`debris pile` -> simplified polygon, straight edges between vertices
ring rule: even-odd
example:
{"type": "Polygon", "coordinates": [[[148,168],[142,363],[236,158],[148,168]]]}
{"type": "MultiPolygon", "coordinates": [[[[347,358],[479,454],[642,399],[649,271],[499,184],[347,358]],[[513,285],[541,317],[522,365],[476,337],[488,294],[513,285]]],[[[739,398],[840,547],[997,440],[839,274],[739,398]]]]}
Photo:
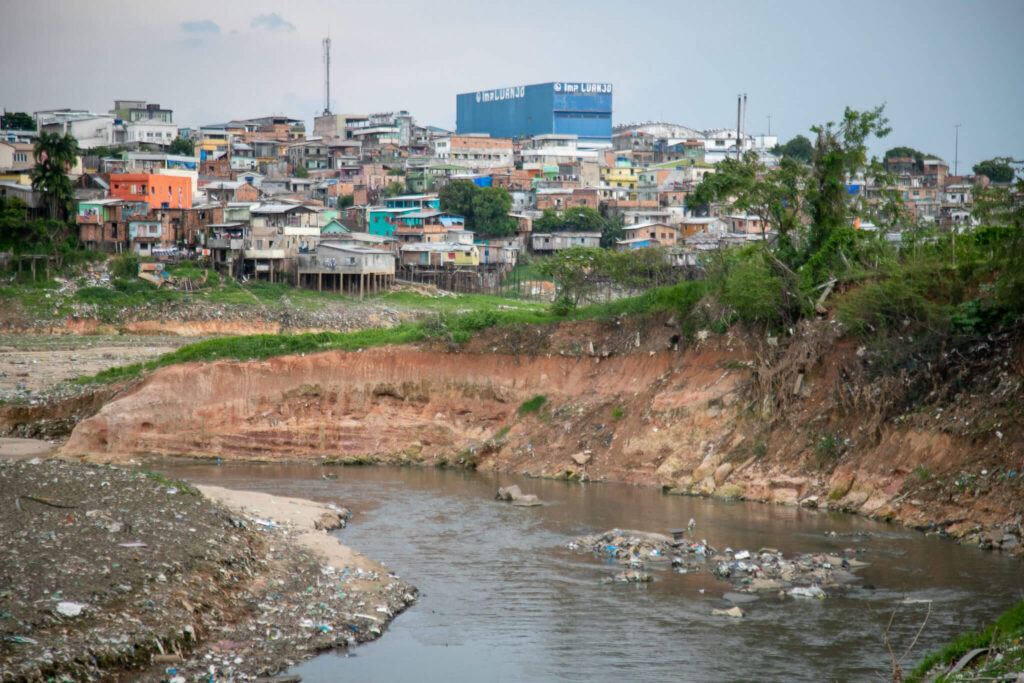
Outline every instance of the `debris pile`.
{"type": "MultiPolygon", "coordinates": [[[[851,556],[854,550],[844,551],[843,555],[799,554],[787,559],[775,548],[763,548],[755,552],[725,548],[721,552],[703,540],[686,539],[683,531],[676,532],[671,537],[663,534],[631,530],[614,529],[602,533],[581,537],[570,542],[569,548],[578,552],[591,553],[612,563],[627,564],[634,573],[648,566],[663,569],[671,568],[681,573],[706,571],[727,582],[740,594],[781,591],[793,597],[823,598],[826,594],[822,587],[835,590],[856,580],[853,570],[868,564],[851,556]]],[[[629,572],[621,572],[613,577],[612,582],[622,582],[629,572]]],[[[746,602],[745,598],[739,597],[735,602],[746,602]]]]}
{"type": "Polygon", "coordinates": [[[507,487],[499,487],[494,499],[510,502],[515,506],[528,507],[540,506],[542,504],[536,495],[530,494],[523,494],[518,484],[507,487]]]}
{"type": "MultiPolygon", "coordinates": [[[[322,649],[376,638],[394,615],[415,600],[415,589],[381,572],[330,568],[311,552],[293,542],[288,529],[269,520],[248,519],[204,497],[188,485],[145,472],[64,461],[0,461],[0,533],[6,542],[0,567],[0,669],[14,680],[37,681],[66,677],[78,680],[104,680],[120,669],[147,669],[154,676],[171,680],[247,680],[275,674],[322,649]]],[[[338,507],[336,520],[344,520],[344,511],[338,507]]]]}

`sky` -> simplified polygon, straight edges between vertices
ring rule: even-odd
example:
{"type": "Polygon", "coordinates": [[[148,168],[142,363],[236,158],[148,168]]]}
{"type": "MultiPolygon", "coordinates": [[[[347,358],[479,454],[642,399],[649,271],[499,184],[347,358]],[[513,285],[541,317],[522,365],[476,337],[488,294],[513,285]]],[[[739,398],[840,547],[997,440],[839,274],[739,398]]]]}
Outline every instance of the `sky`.
{"type": "Polygon", "coordinates": [[[126,2],[122,0],[0,0],[0,107],[13,112],[68,107],[108,112],[116,99],[144,99],[173,109],[178,126],[193,126],[280,113],[311,122],[324,107],[322,38],[332,37],[331,108],[335,113],[369,113],[406,108],[419,123],[454,128],[456,93],[550,81],[613,83],[613,123],[660,120],[700,129],[735,126],[737,93],[748,94],[747,130],[755,135],[770,132],[785,141],[817,124],[840,119],[846,106],[862,111],[883,104],[894,131],[871,147],[873,154],[901,144],[944,158],[953,168],[958,124],[960,170],[997,155],[1024,159],[1024,47],[1024,0],[895,0],[691,1],[521,0],[517,3],[453,0],[327,0],[126,2]]]}

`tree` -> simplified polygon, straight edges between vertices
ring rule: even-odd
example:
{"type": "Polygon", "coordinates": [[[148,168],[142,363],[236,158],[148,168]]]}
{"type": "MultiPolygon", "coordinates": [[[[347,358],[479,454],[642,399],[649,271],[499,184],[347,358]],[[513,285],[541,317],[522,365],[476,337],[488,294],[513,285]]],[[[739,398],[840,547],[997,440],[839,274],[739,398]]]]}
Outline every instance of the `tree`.
{"type": "Polygon", "coordinates": [[[78,148],[76,139],[70,135],[61,136],[55,133],[41,133],[36,141],[33,152],[35,166],[31,174],[33,188],[40,192],[47,207],[49,218],[63,222],[71,212],[71,205],[74,195],[72,186],[66,171],[76,163],[78,148]]]}
{"type": "Polygon", "coordinates": [[[757,215],[761,222],[763,234],[770,229],[776,232],[785,244],[789,246],[789,234],[800,226],[800,214],[803,207],[803,194],[806,183],[807,172],[803,164],[792,157],[784,156],[778,168],[769,169],[764,166],[756,153],[749,152],[740,160],[728,158],[717,164],[715,173],[706,175],[686,200],[691,206],[704,207],[715,201],[727,203],[733,210],[757,215]]]}
{"type": "Polygon", "coordinates": [[[614,248],[616,245],[616,241],[624,238],[623,220],[621,216],[610,216],[604,219],[604,224],[601,230],[600,246],[606,248],[614,248]]]}
{"type": "MultiPolygon", "coordinates": [[[[304,179],[309,177],[309,170],[304,166],[299,165],[295,167],[294,172],[295,177],[304,179]]],[[[391,194],[387,196],[392,196],[391,194]]]]}
{"type": "Polygon", "coordinates": [[[817,136],[812,163],[811,179],[807,194],[807,203],[811,224],[805,251],[808,257],[821,249],[835,230],[849,226],[852,214],[846,184],[848,176],[866,168],[877,180],[884,174],[884,170],[875,158],[869,166],[867,155],[867,142],[868,137],[885,138],[891,131],[882,105],[872,110],[860,112],[847,107],[840,123],[829,122],[811,129],[817,136]]]}
{"type": "Polygon", "coordinates": [[[492,236],[503,236],[515,234],[517,225],[515,219],[508,215],[512,204],[511,196],[505,188],[497,187],[485,187],[477,190],[472,198],[471,212],[473,220],[471,229],[480,234],[492,236]]]}
{"type": "Polygon", "coordinates": [[[557,211],[551,208],[547,208],[542,211],[542,216],[534,220],[533,225],[533,231],[540,233],[549,233],[561,230],[562,220],[557,211]]]}
{"type": "Polygon", "coordinates": [[[563,211],[562,216],[563,225],[561,229],[564,231],[587,232],[600,232],[604,226],[604,220],[598,211],[589,207],[583,206],[574,206],[563,211]]]}
{"type": "Polygon", "coordinates": [[[21,199],[15,197],[7,198],[0,196],[0,250],[17,249],[23,245],[28,235],[29,223],[27,219],[28,207],[21,199]]]}
{"type": "Polygon", "coordinates": [[[405,170],[400,168],[392,168],[387,171],[387,176],[402,176],[406,175],[405,170]]]}
{"type": "Polygon", "coordinates": [[[405,187],[403,183],[399,181],[395,181],[388,184],[384,189],[384,193],[385,197],[395,197],[403,194],[405,190],[405,187]]]}
{"type": "Polygon", "coordinates": [[[439,192],[440,210],[464,217],[467,230],[472,228],[473,221],[472,208],[473,198],[478,188],[471,180],[453,180],[444,186],[439,192]]]}
{"type": "Polygon", "coordinates": [[[194,156],[194,141],[185,138],[179,137],[172,141],[168,147],[168,153],[172,154],[188,156],[194,156]]]}
{"type": "Polygon", "coordinates": [[[973,166],[973,172],[978,175],[984,175],[988,177],[990,181],[998,183],[1008,183],[1014,180],[1015,174],[1013,166],[1010,164],[1014,161],[1008,157],[998,157],[983,161],[973,166]]]}
{"type": "Polygon", "coordinates": [[[993,186],[983,187],[979,185],[973,189],[974,199],[971,214],[985,225],[1009,226],[1019,230],[1024,229],[1024,174],[1011,186],[993,186]]]}
{"type": "Polygon", "coordinates": [[[556,300],[560,307],[567,311],[577,307],[579,303],[595,286],[591,274],[602,270],[610,252],[603,249],[575,246],[555,253],[539,263],[538,270],[543,276],[551,278],[555,284],[557,293],[556,300]]]}
{"type": "Polygon", "coordinates": [[[33,131],[37,129],[36,122],[28,113],[22,112],[8,112],[0,115],[0,129],[7,130],[29,130],[33,131]]]}
{"type": "Polygon", "coordinates": [[[787,157],[798,160],[806,164],[810,162],[813,151],[813,146],[810,140],[802,135],[798,135],[793,138],[783,145],[776,145],[772,150],[773,153],[781,157],[787,157]]]}
{"type": "Polygon", "coordinates": [[[340,209],[346,208],[350,207],[354,205],[354,195],[350,194],[341,195],[338,199],[337,206],[340,209]]]}

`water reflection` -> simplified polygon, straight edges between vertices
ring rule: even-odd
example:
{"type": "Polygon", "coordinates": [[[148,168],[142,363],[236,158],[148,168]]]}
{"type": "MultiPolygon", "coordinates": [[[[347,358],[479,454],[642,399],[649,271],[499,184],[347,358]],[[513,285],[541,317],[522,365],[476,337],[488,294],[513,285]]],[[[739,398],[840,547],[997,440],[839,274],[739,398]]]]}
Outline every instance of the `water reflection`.
{"type": "Polygon", "coordinates": [[[338,538],[391,568],[422,590],[422,601],[399,618],[381,641],[358,648],[354,657],[326,654],[294,669],[305,681],[652,680],[866,680],[883,675],[890,664],[880,633],[893,609],[900,610],[889,637],[898,651],[912,640],[928,606],[903,600],[932,600],[932,613],[914,654],[918,656],[964,629],[989,620],[1020,598],[1024,586],[1017,561],[850,516],[783,507],[664,496],[655,490],[613,485],[580,485],[456,471],[380,468],[331,468],[338,480],[324,480],[316,466],[173,467],[173,474],[201,482],[336,502],[354,509],[353,522],[338,538]],[[617,526],[664,532],[685,526],[690,517],[697,519],[697,532],[719,548],[777,548],[785,552],[864,550],[858,557],[873,564],[859,572],[864,587],[818,602],[768,596],[746,607],[747,618],[732,621],[709,615],[729,587],[708,575],[655,571],[655,582],[644,587],[599,585],[612,568],[593,558],[571,553],[565,546],[572,537],[617,526]],[[492,500],[496,487],[514,483],[545,501],[541,508],[517,508],[492,500]]]}

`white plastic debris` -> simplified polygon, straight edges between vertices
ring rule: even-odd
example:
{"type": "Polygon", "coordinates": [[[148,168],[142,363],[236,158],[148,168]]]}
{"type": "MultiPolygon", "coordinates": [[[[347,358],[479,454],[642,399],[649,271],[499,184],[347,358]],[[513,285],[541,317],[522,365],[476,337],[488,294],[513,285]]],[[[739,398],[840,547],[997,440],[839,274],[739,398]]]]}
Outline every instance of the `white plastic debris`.
{"type": "Polygon", "coordinates": [[[76,602],[64,601],[57,604],[56,611],[63,616],[73,617],[77,616],[86,608],[85,604],[76,602]]]}

